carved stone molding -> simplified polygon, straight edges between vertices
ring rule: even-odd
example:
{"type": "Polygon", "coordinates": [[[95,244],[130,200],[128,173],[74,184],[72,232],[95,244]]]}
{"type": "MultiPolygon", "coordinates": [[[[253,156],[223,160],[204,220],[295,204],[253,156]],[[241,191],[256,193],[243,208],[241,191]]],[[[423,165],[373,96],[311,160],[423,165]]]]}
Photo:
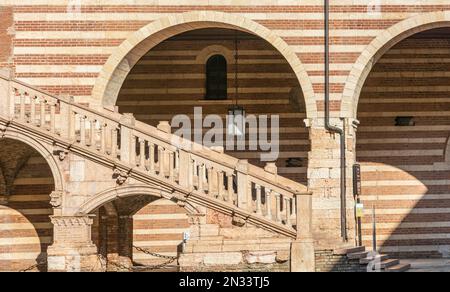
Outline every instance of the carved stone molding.
{"type": "Polygon", "coordinates": [[[118,170],[120,169],[115,169],[113,173],[113,178],[117,180],[116,181],[117,185],[121,186],[121,185],[125,184],[128,179],[129,175],[124,171],[118,170]]]}
{"type": "Polygon", "coordinates": [[[93,224],[93,219],[88,216],[51,216],[51,221],[54,227],[54,246],[69,247],[83,245],[87,246],[92,245],[91,232],[91,227],[93,224]]]}
{"type": "Polygon", "coordinates": [[[56,227],[72,227],[87,226],[91,226],[93,223],[93,219],[88,216],[52,216],[51,219],[52,224],[56,227]]]}
{"type": "Polygon", "coordinates": [[[66,149],[61,148],[59,147],[55,147],[55,150],[53,152],[54,155],[58,157],[60,161],[64,161],[69,153],[70,152],[66,149]]]}
{"type": "Polygon", "coordinates": [[[236,216],[237,215],[233,215],[232,220],[232,224],[239,227],[243,227],[247,224],[247,220],[244,219],[244,218],[236,216]]]}
{"type": "Polygon", "coordinates": [[[62,206],[62,201],[63,193],[59,191],[55,191],[50,194],[51,201],[50,199],[50,204],[53,208],[58,209],[62,206]]]}

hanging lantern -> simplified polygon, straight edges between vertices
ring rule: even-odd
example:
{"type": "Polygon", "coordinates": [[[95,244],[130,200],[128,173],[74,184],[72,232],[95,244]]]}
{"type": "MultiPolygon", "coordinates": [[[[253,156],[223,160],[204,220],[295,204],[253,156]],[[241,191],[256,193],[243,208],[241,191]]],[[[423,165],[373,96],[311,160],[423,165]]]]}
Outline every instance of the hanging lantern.
{"type": "Polygon", "coordinates": [[[246,126],[245,111],[243,107],[236,105],[235,105],[228,110],[228,126],[227,124],[228,131],[228,135],[237,136],[237,137],[241,137],[245,136],[246,132],[246,126]]]}

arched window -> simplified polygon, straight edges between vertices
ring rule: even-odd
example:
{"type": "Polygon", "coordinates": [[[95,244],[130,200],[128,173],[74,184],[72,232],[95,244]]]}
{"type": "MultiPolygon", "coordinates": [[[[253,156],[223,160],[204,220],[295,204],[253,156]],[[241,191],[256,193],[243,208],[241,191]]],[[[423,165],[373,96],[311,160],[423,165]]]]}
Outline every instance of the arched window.
{"type": "Polygon", "coordinates": [[[208,59],[206,66],[206,100],[222,100],[227,99],[227,90],[228,86],[227,73],[227,62],[224,56],[220,55],[214,55],[208,59]]]}

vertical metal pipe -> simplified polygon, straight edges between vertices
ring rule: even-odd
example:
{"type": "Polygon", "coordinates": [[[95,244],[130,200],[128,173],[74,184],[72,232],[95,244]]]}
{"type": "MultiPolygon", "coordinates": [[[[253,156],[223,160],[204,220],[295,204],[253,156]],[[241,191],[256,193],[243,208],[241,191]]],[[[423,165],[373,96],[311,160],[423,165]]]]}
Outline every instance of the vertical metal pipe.
{"type": "Polygon", "coordinates": [[[340,135],[341,168],[340,195],[341,228],[341,236],[344,242],[348,241],[347,227],[346,200],[346,145],[345,130],[334,126],[330,124],[330,71],[329,36],[329,13],[330,9],[329,4],[329,0],[324,0],[324,33],[325,45],[324,43],[325,51],[324,57],[325,73],[325,129],[331,132],[336,133],[340,135]]]}
{"type": "Polygon", "coordinates": [[[372,236],[373,238],[373,251],[377,252],[377,232],[376,215],[376,210],[374,205],[372,208],[372,214],[373,232],[372,236]]]}

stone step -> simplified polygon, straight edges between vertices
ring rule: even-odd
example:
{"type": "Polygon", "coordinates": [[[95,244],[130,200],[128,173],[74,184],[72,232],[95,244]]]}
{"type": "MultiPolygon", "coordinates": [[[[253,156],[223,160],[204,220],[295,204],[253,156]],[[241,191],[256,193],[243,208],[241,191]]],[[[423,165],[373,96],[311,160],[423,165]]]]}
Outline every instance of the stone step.
{"type": "Polygon", "coordinates": [[[360,259],[360,264],[362,265],[366,265],[375,260],[384,261],[389,259],[389,256],[387,255],[378,255],[374,258],[375,257],[368,257],[360,259]]]}
{"type": "Polygon", "coordinates": [[[400,261],[397,259],[387,259],[389,260],[382,261],[381,264],[381,268],[383,269],[387,269],[389,268],[400,264],[400,261]]]}
{"type": "Polygon", "coordinates": [[[336,255],[345,255],[357,253],[362,252],[363,252],[367,249],[364,247],[347,247],[349,248],[344,248],[335,250],[334,253],[336,255]]]}
{"type": "Polygon", "coordinates": [[[399,273],[408,271],[411,267],[411,265],[409,264],[400,264],[393,266],[386,269],[386,272],[390,272],[399,273]]]}
{"type": "Polygon", "coordinates": [[[370,252],[365,251],[363,252],[359,252],[355,253],[347,254],[347,258],[350,259],[362,259],[367,257],[369,253],[370,252]]]}

